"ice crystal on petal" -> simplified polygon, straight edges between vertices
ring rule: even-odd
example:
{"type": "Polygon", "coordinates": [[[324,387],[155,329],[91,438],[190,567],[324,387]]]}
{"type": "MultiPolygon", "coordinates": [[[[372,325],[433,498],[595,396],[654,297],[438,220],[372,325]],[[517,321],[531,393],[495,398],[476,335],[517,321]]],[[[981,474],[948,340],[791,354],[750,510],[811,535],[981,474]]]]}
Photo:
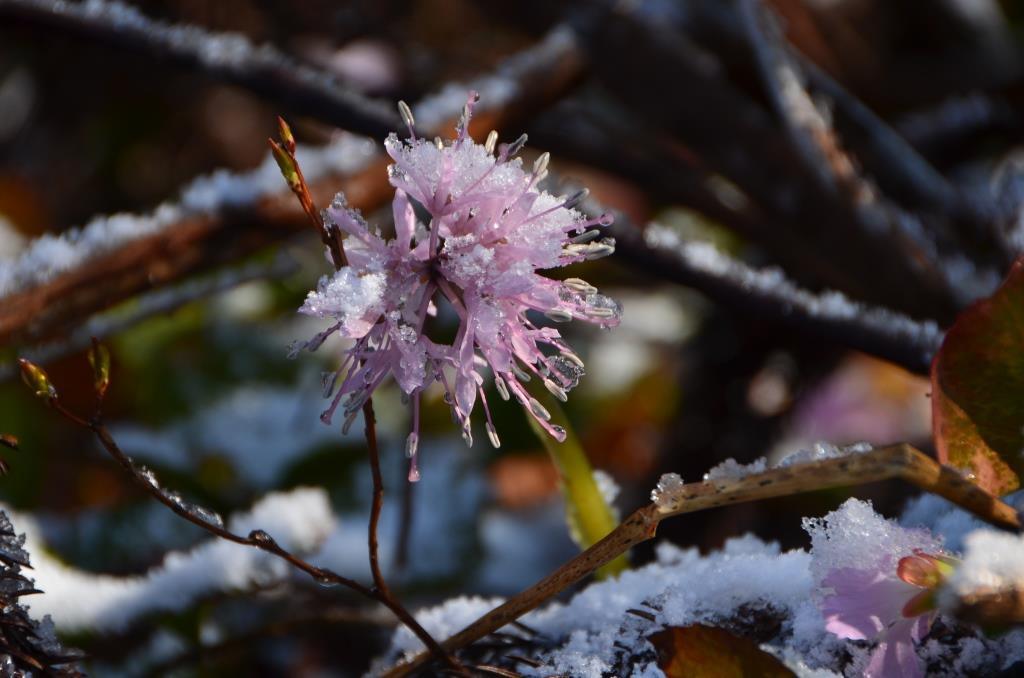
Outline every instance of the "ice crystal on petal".
{"type": "MultiPolygon", "coordinates": [[[[391,375],[411,403],[413,423],[411,441],[418,441],[420,393],[433,382],[441,382],[452,416],[468,443],[472,440],[470,416],[478,402],[483,405],[490,443],[499,445],[483,388],[488,370],[502,399],[516,399],[550,435],[561,441],[566,434],[522,385],[535,374],[553,395],[563,400],[584,374],[583,364],[554,328],[534,323],[536,319],[582,320],[607,328],[619,324],[620,305],[577,277],[561,282],[538,273],[611,253],[615,243],[609,239],[597,241],[590,229],[610,225],[610,216],[588,219],[574,208],[581,194],[559,198],[537,188],[547,172],[548,157],[543,156],[528,173],[514,156],[525,142],[525,135],[511,144],[477,144],[466,132],[477,96],[472,92],[452,141],[417,139],[411,114],[403,114],[411,133],[405,141],[393,133],[384,142],[392,161],[387,177],[394,188],[394,239],[384,240],[340,195],[324,214],[327,222],[344,233],[347,264],[311,291],[299,312],[336,322],[321,335],[335,333],[355,341],[338,371],[331,404],[321,417],[329,423],[338,407],[343,407],[347,427],[377,386],[391,375]],[[437,297],[443,297],[459,316],[459,328],[452,343],[436,343],[424,331],[428,316],[437,314],[437,297]],[[427,224],[417,220],[415,204],[428,215],[427,224]]],[[[411,445],[410,479],[419,478],[415,444],[411,445]]],[[[319,346],[319,341],[305,342],[307,348],[319,346]]]]}

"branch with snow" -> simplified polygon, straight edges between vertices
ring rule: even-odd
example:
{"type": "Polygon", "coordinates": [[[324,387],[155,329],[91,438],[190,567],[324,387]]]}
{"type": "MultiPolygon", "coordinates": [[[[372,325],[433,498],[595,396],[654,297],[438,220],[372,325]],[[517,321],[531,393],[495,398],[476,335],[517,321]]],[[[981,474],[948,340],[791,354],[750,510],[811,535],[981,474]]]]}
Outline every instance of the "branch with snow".
{"type": "MultiPolygon", "coordinates": [[[[795,463],[753,473],[734,473],[696,483],[684,483],[677,474],[665,474],[651,495],[652,502],[634,512],[603,539],[544,578],[481,616],[440,644],[446,651],[453,652],[465,647],[513,622],[632,547],[653,538],[659,522],[671,517],[722,506],[824,489],[898,478],[945,498],[996,526],[1018,530],[1022,520],[1015,509],[989,494],[950,468],[942,467],[930,457],[907,444],[871,449],[830,450],[824,455],[810,455],[811,461],[804,462],[805,456],[798,457],[795,463]]],[[[393,667],[384,675],[388,678],[403,678],[424,666],[431,655],[421,653],[393,667]]]]}
{"type": "Polygon", "coordinates": [[[655,223],[648,226],[642,234],[638,228],[617,221],[613,228],[619,253],[638,267],[671,281],[692,287],[733,308],[778,320],[844,345],[890,360],[914,372],[927,375],[931,359],[941,342],[943,333],[934,321],[917,321],[895,311],[854,301],[837,291],[814,293],[798,287],[779,268],[755,269],[723,253],[708,242],[686,242],[673,230],[655,223]]]}
{"type": "Polygon", "coordinates": [[[382,136],[400,127],[401,123],[390,104],[367,97],[332,74],[296,60],[270,44],[255,45],[244,35],[237,33],[220,33],[191,25],[174,24],[149,18],[134,6],[115,0],[86,0],[82,3],[59,0],[3,0],[0,4],[0,16],[108,44],[160,60],[168,60],[214,79],[243,87],[297,113],[316,117],[344,129],[373,136],[382,136]]]}
{"type": "MultiPolygon", "coordinates": [[[[78,325],[86,316],[147,290],[239,258],[308,227],[304,215],[293,203],[273,158],[269,156],[257,169],[239,174],[220,169],[185,186],[178,201],[168,201],[147,214],[120,214],[97,217],[84,226],[57,236],[46,235],[30,243],[27,250],[11,260],[0,260],[0,343],[37,341],[78,325]]],[[[574,84],[583,67],[578,48],[569,31],[559,27],[537,44],[513,56],[454,95],[452,86],[416,105],[424,133],[435,134],[460,114],[468,88],[493,93],[494,101],[485,101],[477,110],[478,122],[499,129],[525,118],[574,84]]],[[[343,133],[323,148],[298,148],[298,157],[317,204],[328,204],[339,189],[349,196],[351,206],[370,212],[391,196],[381,157],[370,140],[343,133]]]]}

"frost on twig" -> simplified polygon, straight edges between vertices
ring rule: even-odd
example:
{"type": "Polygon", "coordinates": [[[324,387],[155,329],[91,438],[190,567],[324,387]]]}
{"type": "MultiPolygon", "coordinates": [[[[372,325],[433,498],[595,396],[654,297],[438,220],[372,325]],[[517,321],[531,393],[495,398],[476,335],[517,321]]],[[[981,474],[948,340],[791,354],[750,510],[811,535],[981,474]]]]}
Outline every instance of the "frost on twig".
{"type": "MultiPolygon", "coordinates": [[[[119,214],[96,217],[80,228],[74,228],[58,236],[45,235],[31,242],[24,252],[11,259],[0,261],[0,298],[10,296],[43,284],[96,258],[131,242],[173,227],[188,217],[215,214],[222,210],[236,210],[253,205],[261,199],[281,192],[280,171],[270,154],[257,169],[241,173],[233,173],[223,169],[194,180],[183,189],[178,200],[165,202],[147,214],[119,214]]],[[[318,148],[299,148],[298,155],[310,180],[332,173],[352,173],[364,167],[376,154],[373,141],[341,133],[332,143],[318,148]]]]}
{"type": "Polygon", "coordinates": [[[723,253],[710,243],[685,241],[670,228],[655,223],[648,226],[643,236],[621,228],[614,230],[621,252],[627,257],[646,264],[668,279],[692,286],[714,298],[747,310],[791,323],[840,343],[893,361],[915,372],[927,373],[931,358],[941,342],[942,332],[933,320],[918,321],[895,311],[854,301],[837,291],[815,293],[802,289],[788,279],[783,271],[777,268],[755,269],[723,253]]]}
{"type": "Polygon", "coordinates": [[[368,98],[343,83],[333,74],[297,61],[270,44],[255,45],[244,35],[237,33],[219,33],[196,26],[175,24],[149,18],[134,6],[115,0],[87,0],[83,2],[70,2],[63,0],[5,0],[0,6],[0,14],[36,22],[159,58],[170,59],[184,66],[196,69],[208,76],[245,87],[299,113],[315,115],[342,128],[365,134],[381,135],[398,128],[400,122],[389,104],[368,98]]]}

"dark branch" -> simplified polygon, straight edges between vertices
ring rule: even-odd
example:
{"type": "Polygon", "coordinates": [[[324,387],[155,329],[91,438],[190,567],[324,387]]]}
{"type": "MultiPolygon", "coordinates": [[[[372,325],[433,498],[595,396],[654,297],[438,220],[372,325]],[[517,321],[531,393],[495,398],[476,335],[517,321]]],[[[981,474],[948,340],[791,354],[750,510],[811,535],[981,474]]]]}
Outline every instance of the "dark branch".
{"type": "Polygon", "coordinates": [[[194,70],[210,78],[243,87],[295,113],[312,116],[342,128],[377,137],[401,128],[400,120],[390,104],[368,98],[339,81],[333,74],[299,62],[270,44],[254,45],[243,35],[236,33],[218,33],[195,26],[172,24],[148,18],[136,8],[119,2],[94,3],[54,2],[47,0],[0,0],[0,19],[15,20],[117,47],[194,70]]]}
{"type": "Polygon", "coordinates": [[[672,230],[656,225],[647,226],[646,233],[619,218],[611,229],[616,238],[618,254],[639,270],[694,288],[728,307],[794,326],[805,332],[892,361],[917,374],[928,374],[931,359],[941,343],[943,333],[933,321],[919,322],[894,311],[852,301],[837,292],[813,293],[795,286],[779,269],[756,270],[720,252],[708,243],[683,242],[672,230]]]}

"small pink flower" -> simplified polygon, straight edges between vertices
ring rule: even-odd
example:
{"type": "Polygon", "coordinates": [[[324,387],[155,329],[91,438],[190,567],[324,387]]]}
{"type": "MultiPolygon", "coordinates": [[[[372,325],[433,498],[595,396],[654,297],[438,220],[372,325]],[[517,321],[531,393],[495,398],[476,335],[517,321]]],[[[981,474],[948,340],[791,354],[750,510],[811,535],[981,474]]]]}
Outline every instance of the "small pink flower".
{"type": "Polygon", "coordinates": [[[618,304],[581,279],[553,280],[538,272],[612,254],[615,242],[590,229],[611,224],[610,215],[588,220],[574,208],[586,192],[566,198],[555,197],[537,187],[547,173],[548,154],[543,154],[528,173],[514,157],[526,138],[495,148],[495,133],[481,146],[466,134],[476,97],[472,92],[452,141],[417,139],[410,112],[404,109],[411,137],[403,142],[391,134],[384,146],[395,163],[389,167],[389,180],[396,189],[393,204],[395,237],[387,241],[339,196],[324,216],[344,232],[348,265],[320,281],[317,291],[311,292],[299,312],[334,321],[328,329],[298,347],[314,350],[332,333],[355,340],[338,372],[325,383],[326,394],[335,397],[322,417],[327,423],[343,401],[346,431],[376,387],[391,374],[412,403],[413,425],[405,448],[411,460],[410,480],[418,480],[419,400],[422,391],[437,380],[468,445],[472,443],[470,417],[478,399],[483,406],[489,440],[496,447],[500,444],[483,389],[488,371],[501,398],[515,398],[555,439],[564,440],[565,431],[550,423],[550,415],[522,386],[534,376],[562,401],[583,375],[583,364],[555,328],[537,323],[541,316],[557,322],[579,319],[609,328],[618,324],[621,311],[618,304]],[[452,344],[436,343],[424,333],[428,317],[436,314],[438,304],[448,304],[459,317],[459,328],[452,344]]]}
{"type": "Polygon", "coordinates": [[[914,647],[927,633],[935,617],[934,592],[951,571],[956,561],[944,555],[931,555],[917,550],[914,555],[905,557],[894,563],[893,557],[883,557],[873,569],[835,568],[823,578],[822,585],[833,590],[822,600],[822,611],[826,621],[826,629],[840,638],[858,640],[877,640],[878,644],[872,654],[865,675],[871,678],[914,678],[924,674],[914,647]]]}

